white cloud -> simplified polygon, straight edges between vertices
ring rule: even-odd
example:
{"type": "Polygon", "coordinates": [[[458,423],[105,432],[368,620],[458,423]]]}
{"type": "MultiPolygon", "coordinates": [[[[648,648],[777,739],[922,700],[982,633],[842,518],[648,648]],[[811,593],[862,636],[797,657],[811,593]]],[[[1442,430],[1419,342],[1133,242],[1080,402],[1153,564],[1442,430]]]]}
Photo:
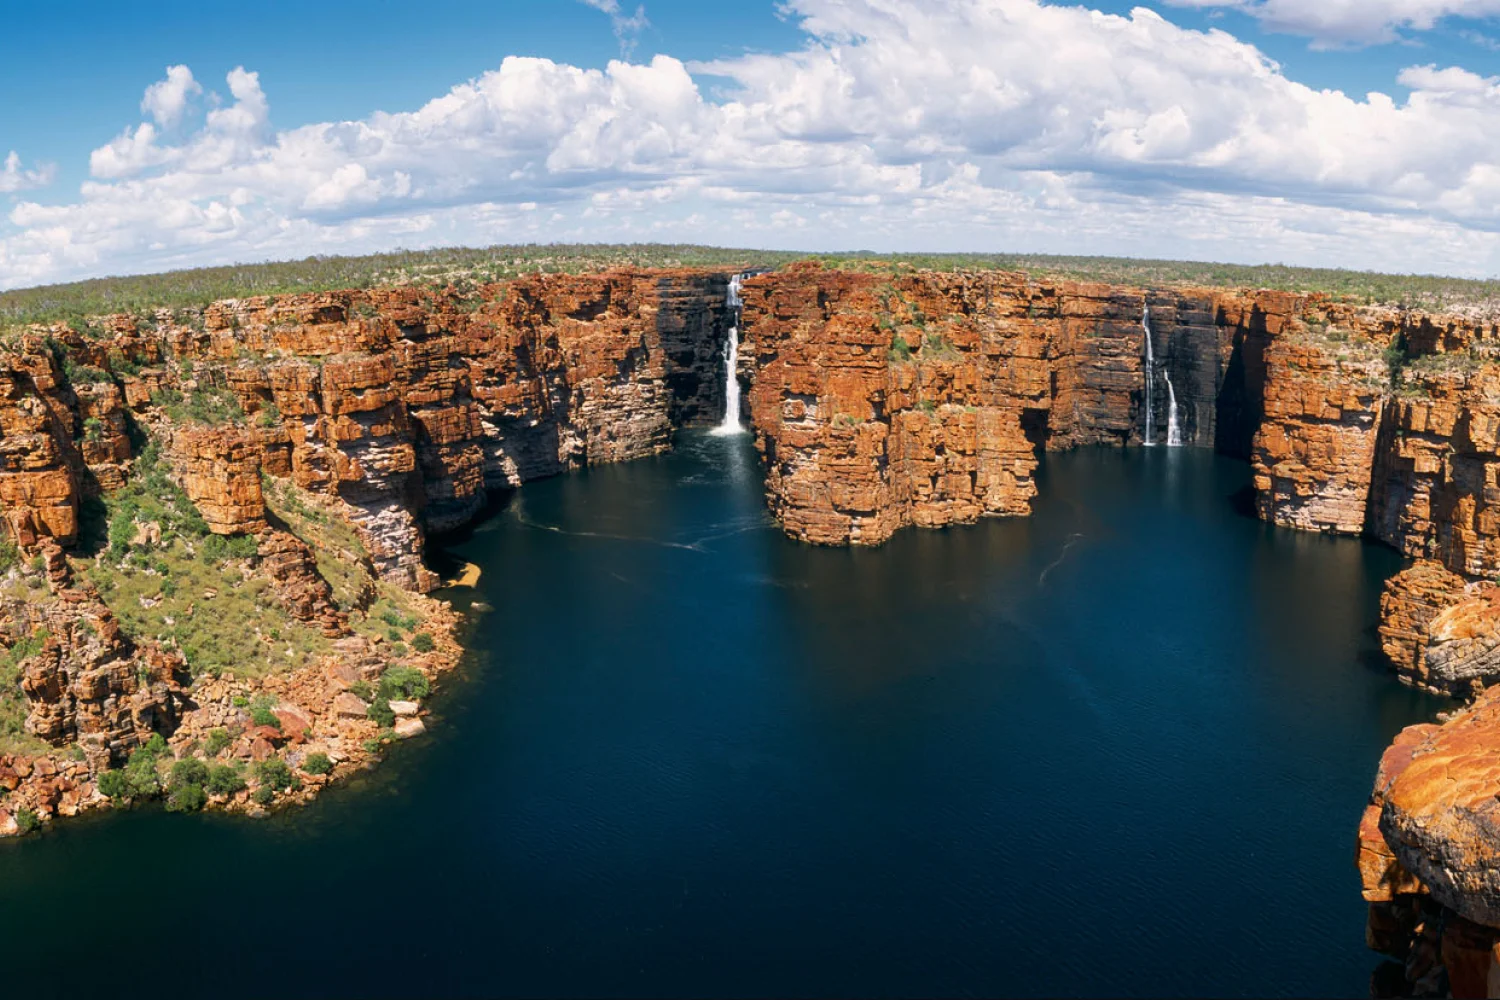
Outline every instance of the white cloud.
{"type": "Polygon", "coordinates": [[[628,58],[633,52],[637,44],[640,33],[650,25],[645,13],[644,5],[638,6],[633,14],[626,15],[618,0],[580,0],[585,4],[606,14],[610,17],[613,30],[620,45],[622,55],[628,58]]]}
{"type": "MultiPolygon", "coordinates": [[[[1416,66],[1400,74],[1409,99],[1318,90],[1295,83],[1258,50],[1221,31],[1188,31],[1143,8],[1126,17],[1026,0],[791,0],[808,40],[798,52],[746,56],[691,68],[668,56],[592,70],[518,56],[414,110],[276,131],[257,75],[239,68],[227,77],[229,94],[193,130],[167,133],[152,116],[92,153],[92,175],[71,203],[16,203],[0,231],[0,282],[16,285],[101,273],[422,244],[657,239],[818,249],[1033,250],[1288,262],[1484,274],[1500,269],[1500,82],[1457,67],[1416,66]],[[713,98],[694,80],[699,70],[729,83],[713,98]]],[[[22,174],[13,156],[0,180],[22,174]]]]}
{"type": "Polygon", "coordinates": [[[160,128],[174,128],[182,119],[192,97],[202,93],[202,87],[194,78],[190,69],[184,65],[175,65],[167,68],[166,77],[147,88],[141,103],[141,113],[150,115],[160,128]]]}
{"type": "Polygon", "coordinates": [[[40,164],[31,169],[23,169],[19,154],[12,149],[0,164],[0,194],[16,193],[25,190],[43,187],[51,183],[55,176],[56,170],[55,166],[50,164],[40,164]]]}
{"type": "Polygon", "coordinates": [[[1177,7],[1237,9],[1256,17],[1268,30],[1312,37],[1317,44],[1329,46],[1378,44],[1398,40],[1401,30],[1430,30],[1444,17],[1487,18],[1500,15],[1500,0],[1164,0],[1177,7]]]}

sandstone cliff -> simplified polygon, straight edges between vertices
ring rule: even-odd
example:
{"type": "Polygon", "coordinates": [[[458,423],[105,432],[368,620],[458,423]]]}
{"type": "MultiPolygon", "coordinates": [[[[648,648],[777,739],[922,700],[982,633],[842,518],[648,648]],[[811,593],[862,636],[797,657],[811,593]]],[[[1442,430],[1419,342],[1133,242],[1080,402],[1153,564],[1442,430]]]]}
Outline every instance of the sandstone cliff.
{"type": "Polygon", "coordinates": [[[0,711],[0,779],[8,789],[0,834],[19,829],[18,816],[53,817],[165,787],[160,737],[178,758],[202,754],[208,762],[320,761],[289,784],[247,784],[215,801],[229,808],[255,808],[294,797],[378,752],[379,739],[421,731],[409,693],[385,696],[391,677],[433,676],[457,660],[453,616],[417,595],[438,582],[423,560],[426,536],[471,522],[499,492],[585,464],[626,460],[662,451],[679,425],[717,421],[723,407],[728,274],[683,271],[614,271],[584,276],[535,276],[464,291],[405,288],[225,301],[189,313],[107,317],[82,333],[64,326],[22,332],[0,349],[0,499],[7,539],[23,557],[0,567],[0,675],[16,684],[0,696],[23,704],[24,732],[6,733],[0,711]],[[118,775],[128,762],[134,784],[122,792],[118,775]]]}

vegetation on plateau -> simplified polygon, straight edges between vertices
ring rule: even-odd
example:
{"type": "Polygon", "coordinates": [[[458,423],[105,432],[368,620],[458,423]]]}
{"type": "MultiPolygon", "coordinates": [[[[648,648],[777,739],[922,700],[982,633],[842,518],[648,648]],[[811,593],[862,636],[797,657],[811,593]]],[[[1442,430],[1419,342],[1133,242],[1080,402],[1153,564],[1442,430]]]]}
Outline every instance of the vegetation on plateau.
{"type": "Polygon", "coordinates": [[[643,245],[534,245],[399,251],[360,257],[319,256],[293,261],[223,266],[137,276],[112,277],[0,292],[0,329],[37,322],[66,322],[85,337],[103,335],[94,318],[118,312],[151,317],[162,311],[190,310],[220,299],[341,289],[407,285],[442,287],[496,281],[532,273],[577,273],[612,266],[670,267],[695,266],[735,269],[776,269],[798,260],[816,259],[828,266],[899,273],[921,270],[992,269],[1022,271],[1044,278],[1082,280],[1155,287],[1199,285],[1321,292],[1359,303],[1398,303],[1429,309],[1500,304],[1500,281],[1295,267],[1277,264],[1247,265],[1101,257],[1022,254],[877,254],[865,252],[813,254],[686,245],[647,244],[643,245]]]}

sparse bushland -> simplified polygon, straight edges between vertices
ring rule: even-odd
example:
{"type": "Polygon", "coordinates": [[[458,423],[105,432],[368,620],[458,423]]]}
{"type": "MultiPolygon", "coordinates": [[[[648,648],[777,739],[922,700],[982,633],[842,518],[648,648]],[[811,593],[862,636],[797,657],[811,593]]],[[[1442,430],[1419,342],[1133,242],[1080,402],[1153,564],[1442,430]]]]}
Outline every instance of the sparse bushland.
{"type": "Polygon", "coordinates": [[[301,667],[327,651],[329,644],[321,632],[291,618],[277,602],[270,582],[253,571],[257,543],[250,537],[227,538],[210,534],[200,514],[169,477],[155,444],[144,448],[125,487],[105,496],[87,520],[83,550],[97,550],[96,558],[75,560],[75,568],[87,575],[130,636],[153,639],[180,652],[194,675],[231,670],[250,677],[301,667]]]}
{"type": "Polygon", "coordinates": [[[383,729],[387,729],[394,725],[395,715],[389,703],[388,698],[383,695],[379,695],[370,703],[367,713],[368,717],[383,729]]]}
{"type": "Polygon", "coordinates": [[[290,789],[294,782],[294,776],[285,761],[278,757],[270,757],[255,764],[252,770],[255,780],[261,788],[270,788],[273,792],[290,789]]]}
{"type": "Polygon", "coordinates": [[[248,786],[241,766],[222,764],[211,766],[204,788],[209,794],[217,796],[230,796],[244,790],[248,786]]]}
{"type": "Polygon", "coordinates": [[[150,324],[163,308],[188,325],[202,325],[194,310],[216,300],[253,296],[401,285],[452,287],[462,293],[485,283],[536,273],[578,273],[613,266],[723,268],[727,270],[776,269],[799,260],[816,259],[831,267],[899,274],[921,270],[991,269],[1028,272],[1036,277],[1158,287],[1197,285],[1321,292],[1358,303],[1399,303],[1431,310],[1500,303],[1500,282],[1422,275],[1396,275],[1328,269],[1115,258],[1013,254],[944,254],[802,253],[676,245],[529,245],[404,251],[358,257],[310,257],[303,260],[196,269],[141,276],[115,277],[0,292],[0,329],[41,322],[64,322],[87,337],[98,329],[93,317],[116,313],[132,314],[150,324]]]}
{"type": "Polygon", "coordinates": [[[101,793],[115,800],[145,800],[159,795],[163,789],[159,766],[163,761],[171,758],[171,753],[164,739],[158,734],[154,734],[148,742],[132,752],[125,768],[106,771],[99,775],[98,786],[101,793]]]}
{"type": "Polygon", "coordinates": [[[152,404],[159,406],[172,423],[182,426],[205,426],[209,427],[242,426],[245,422],[245,415],[237,397],[229,389],[210,386],[200,386],[185,392],[172,388],[164,388],[152,396],[152,404]]]}

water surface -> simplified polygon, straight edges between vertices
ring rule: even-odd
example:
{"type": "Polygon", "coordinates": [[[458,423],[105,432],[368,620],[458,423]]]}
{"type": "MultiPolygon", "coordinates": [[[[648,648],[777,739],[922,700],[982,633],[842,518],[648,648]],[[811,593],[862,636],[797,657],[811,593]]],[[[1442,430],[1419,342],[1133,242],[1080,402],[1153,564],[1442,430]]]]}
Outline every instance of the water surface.
{"type": "Polygon", "coordinates": [[[1393,733],[1438,708],[1384,673],[1374,636],[1380,582],[1400,567],[1394,553],[1362,542],[1276,532],[1242,513],[1245,466],[1198,451],[1089,451],[1047,459],[1036,517],[944,532],[905,532],[879,551],[818,550],[788,542],[763,514],[759,471],[745,438],[688,437],[673,456],[532,484],[456,550],[483,567],[466,666],[439,699],[431,737],[398,748],[387,765],[303,809],[266,822],[142,812],[65,823],[41,839],[0,845],[0,940],[7,942],[4,981],[11,996],[294,996],[1091,994],[1098,995],[1364,995],[1375,958],[1366,949],[1352,838],[1378,756],[1393,733]]]}

